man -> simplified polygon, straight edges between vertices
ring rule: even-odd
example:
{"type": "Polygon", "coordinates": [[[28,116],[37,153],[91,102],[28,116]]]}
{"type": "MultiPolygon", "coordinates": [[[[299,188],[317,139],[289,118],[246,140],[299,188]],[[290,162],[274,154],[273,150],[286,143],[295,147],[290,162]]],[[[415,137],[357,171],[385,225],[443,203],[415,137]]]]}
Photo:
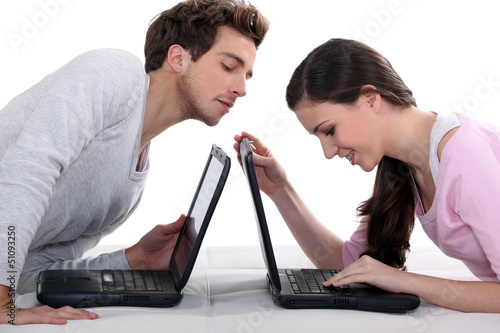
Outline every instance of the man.
{"type": "Polygon", "coordinates": [[[136,208],[140,200],[149,168],[149,144],[152,139],[173,125],[188,119],[197,119],[213,127],[233,107],[237,99],[246,95],[245,81],[251,77],[257,50],[270,25],[256,8],[242,0],[187,0],[160,14],[148,29],[145,46],[146,76],[139,60],[126,52],[106,49],[86,52],[11,101],[0,113],[0,237],[3,250],[11,245],[13,250],[0,252],[0,323],[24,324],[33,323],[65,324],[68,319],[96,319],[97,315],[84,310],[68,308],[54,309],[44,307],[20,310],[16,308],[12,296],[34,291],[36,278],[41,269],[104,268],[127,269],[166,269],[185,216],[168,225],[158,225],[130,248],[88,259],[80,259],[83,254],[98,243],[101,238],[117,229],[136,208]]]}

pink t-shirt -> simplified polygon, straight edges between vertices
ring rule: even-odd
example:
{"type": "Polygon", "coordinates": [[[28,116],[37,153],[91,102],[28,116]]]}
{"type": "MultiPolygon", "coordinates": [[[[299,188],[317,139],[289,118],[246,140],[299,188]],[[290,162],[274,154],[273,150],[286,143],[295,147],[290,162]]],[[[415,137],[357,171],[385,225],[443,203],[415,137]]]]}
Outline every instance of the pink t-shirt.
{"type": "MultiPolygon", "coordinates": [[[[475,120],[464,114],[458,114],[461,126],[448,142],[442,152],[434,200],[429,210],[425,215],[419,205],[416,206],[416,214],[429,238],[448,256],[461,260],[475,276],[486,281],[500,281],[500,200],[500,128],[475,120]]],[[[363,223],[343,245],[343,261],[345,267],[355,261],[366,248],[366,224],[363,223]]]]}

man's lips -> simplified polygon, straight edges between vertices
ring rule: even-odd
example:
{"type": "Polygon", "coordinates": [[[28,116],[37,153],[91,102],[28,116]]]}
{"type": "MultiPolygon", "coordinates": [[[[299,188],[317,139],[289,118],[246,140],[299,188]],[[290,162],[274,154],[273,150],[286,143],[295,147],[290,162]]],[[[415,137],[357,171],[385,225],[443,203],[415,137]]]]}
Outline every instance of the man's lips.
{"type": "Polygon", "coordinates": [[[232,102],[224,100],[218,99],[217,101],[222,105],[226,112],[230,112],[228,111],[234,106],[234,102],[232,102]]]}

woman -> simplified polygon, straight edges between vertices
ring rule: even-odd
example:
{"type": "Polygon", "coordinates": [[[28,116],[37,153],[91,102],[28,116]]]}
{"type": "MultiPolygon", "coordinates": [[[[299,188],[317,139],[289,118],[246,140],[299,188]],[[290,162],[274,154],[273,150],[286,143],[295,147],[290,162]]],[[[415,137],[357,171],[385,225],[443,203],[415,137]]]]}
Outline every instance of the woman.
{"type": "Polygon", "coordinates": [[[371,171],[378,165],[373,195],[358,207],[362,222],[349,241],[344,241],[322,225],[307,208],[288,181],[285,172],[267,148],[255,137],[247,133],[235,136],[237,152],[243,135],[254,141],[255,151],[254,160],[261,189],[273,200],[300,246],[317,267],[340,267],[344,270],[333,278],[325,282],[325,286],[355,283],[367,283],[392,292],[413,293],[434,304],[462,311],[475,312],[500,312],[500,223],[495,212],[500,193],[500,129],[474,120],[463,114],[439,116],[435,113],[419,110],[411,91],[384,57],[366,45],[352,40],[332,39],[311,52],[295,71],[287,89],[287,103],[307,131],[319,138],[326,158],[344,157],[353,165],[358,165],[365,171],[371,171]],[[406,272],[404,263],[416,214],[426,233],[445,254],[463,261],[481,281],[455,281],[406,272]]]}

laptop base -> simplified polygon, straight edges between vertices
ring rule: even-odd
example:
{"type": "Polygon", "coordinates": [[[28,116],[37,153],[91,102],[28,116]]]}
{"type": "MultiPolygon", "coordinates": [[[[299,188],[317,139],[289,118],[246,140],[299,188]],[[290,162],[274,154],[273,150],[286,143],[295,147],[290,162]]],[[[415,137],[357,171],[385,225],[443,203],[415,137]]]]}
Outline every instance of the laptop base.
{"type": "Polygon", "coordinates": [[[77,308],[104,306],[135,306],[158,307],[169,307],[178,304],[182,298],[182,293],[177,291],[174,287],[172,277],[168,271],[157,271],[161,286],[158,291],[144,290],[111,290],[101,282],[101,275],[103,271],[99,270],[45,270],[39,275],[39,279],[37,297],[39,302],[56,308],[66,306],[77,308]],[[75,291],[75,285],[78,285],[78,291],[75,291]]]}

